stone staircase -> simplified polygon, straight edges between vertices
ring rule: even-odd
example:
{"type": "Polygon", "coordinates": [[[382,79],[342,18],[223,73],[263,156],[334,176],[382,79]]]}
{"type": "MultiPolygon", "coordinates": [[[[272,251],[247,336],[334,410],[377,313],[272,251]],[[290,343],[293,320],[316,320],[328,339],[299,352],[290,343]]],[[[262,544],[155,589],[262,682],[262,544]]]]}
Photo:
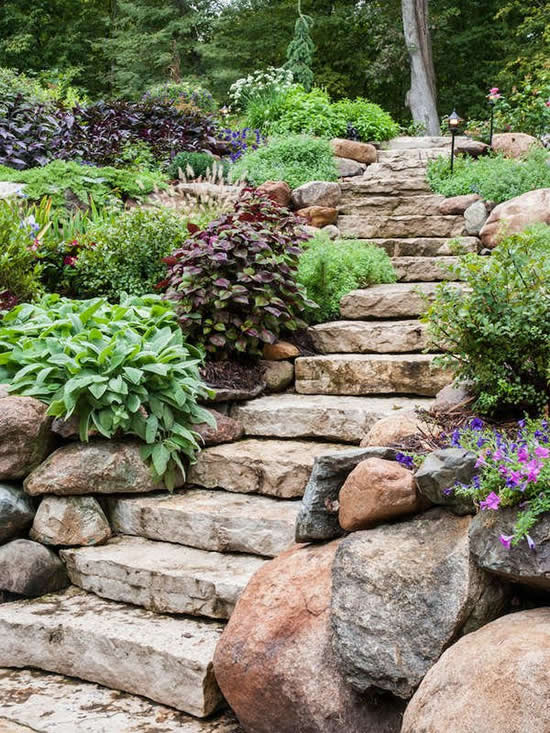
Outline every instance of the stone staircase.
{"type": "MultiPolygon", "coordinates": [[[[341,321],[317,325],[310,330],[319,355],[295,360],[295,392],[267,396],[231,406],[231,415],[244,426],[245,436],[241,441],[206,448],[188,474],[188,489],[171,494],[161,493],[108,498],[106,505],[115,537],[103,546],[61,550],[73,585],[67,591],[28,601],[0,604],[0,667],[30,667],[88,681],[73,687],[70,712],[79,721],[96,684],[142,697],[199,719],[214,715],[224,702],[214,677],[212,661],[217,642],[242,590],[259,567],[291,545],[300,502],[316,456],[355,446],[374,423],[395,411],[428,406],[436,392],[449,382],[449,375],[432,368],[433,355],[421,353],[426,344],[425,327],[416,319],[426,305],[419,292],[431,298],[437,281],[450,278],[445,267],[454,261],[450,238],[462,235],[463,218],[439,213],[443,198],[430,193],[425,179],[426,161],[448,149],[447,138],[394,140],[363,178],[344,182],[339,224],[344,237],[363,239],[385,249],[392,258],[399,282],[349,293],[341,303],[341,321]]],[[[158,727],[150,721],[138,731],[182,730],[205,733],[239,730],[224,716],[201,722],[183,715],[179,727],[158,727]]],[[[0,731],[3,716],[25,723],[25,714],[18,717],[0,701],[0,731]]],[[[462,247],[469,252],[477,250],[477,239],[462,236],[462,247]]],[[[35,730],[51,731],[46,722],[35,730]]],[[[89,726],[90,733],[109,729],[89,726]]]]}

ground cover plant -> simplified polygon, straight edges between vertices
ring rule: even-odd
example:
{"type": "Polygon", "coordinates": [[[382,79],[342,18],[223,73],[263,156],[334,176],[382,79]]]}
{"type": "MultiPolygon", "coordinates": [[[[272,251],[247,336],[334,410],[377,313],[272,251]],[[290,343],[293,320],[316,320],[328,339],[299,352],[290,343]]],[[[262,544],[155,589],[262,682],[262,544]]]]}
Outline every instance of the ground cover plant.
{"type": "Polygon", "coordinates": [[[169,266],[168,277],[158,286],[167,289],[166,297],[175,303],[182,330],[191,341],[204,346],[213,357],[219,359],[242,354],[259,355],[264,343],[273,343],[283,330],[293,331],[306,325],[302,318],[306,308],[314,306],[296,281],[300,243],[306,239],[299,218],[266,197],[246,189],[233,212],[212,222],[202,231],[192,226],[193,236],[164,260],[169,266]]]}
{"type": "Polygon", "coordinates": [[[41,293],[40,269],[32,249],[39,228],[33,217],[23,218],[17,205],[6,200],[0,200],[0,309],[11,307],[18,301],[32,300],[41,293]]]}
{"type": "Polygon", "coordinates": [[[549,153],[541,148],[533,148],[524,159],[510,159],[500,155],[479,158],[459,157],[455,160],[454,172],[451,176],[448,158],[438,158],[428,163],[427,175],[432,191],[448,197],[476,192],[484,199],[498,203],[513,198],[531,190],[550,187],[550,167],[547,162],[549,153]]]}
{"type": "Polygon", "coordinates": [[[87,441],[92,428],[108,439],[126,435],[138,436],[144,443],[142,455],[151,465],[153,476],[172,488],[179,472],[185,473],[180,454],[192,461],[199,448],[199,439],[192,426],[202,422],[213,423],[211,415],[196,403],[209,394],[198,372],[203,353],[186,343],[171,306],[156,296],[141,298],[123,297],[119,305],[112,305],[100,298],[87,301],[75,301],[48,294],[36,305],[21,304],[0,319],[0,382],[9,384],[13,394],[32,396],[49,404],[48,414],[62,418],[78,416],[81,441],[87,441]]]}
{"type": "Polygon", "coordinates": [[[300,135],[289,135],[282,137],[275,137],[266,145],[245,153],[233,166],[231,170],[232,181],[245,180],[256,186],[268,180],[285,180],[291,188],[295,188],[309,181],[315,180],[336,181],[338,176],[333,154],[328,141],[300,135]]]}
{"type": "Polygon", "coordinates": [[[543,411],[549,401],[550,327],[550,262],[548,256],[550,249],[550,227],[540,226],[503,240],[488,258],[470,254],[463,256],[453,270],[457,278],[465,280],[466,290],[459,290],[447,284],[439,284],[434,300],[422,319],[427,323],[431,347],[450,349],[438,360],[442,365],[452,368],[460,379],[469,381],[477,398],[475,408],[478,412],[499,415],[527,411],[536,415],[543,411]]]}
{"type": "Polygon", "coordinates": [[[308,314],[308,320],[318,323],[339,318],[339,308],[342,297],[353,290],[374,284],[395,282],[396,278],[390,259],[383,249],[355,240],[331,241],[325,234],[321,233],[304,244],[304,252],[300,255],[297,277],[298,282],[304,286],[309,299],[319,306],[308,314]]]}

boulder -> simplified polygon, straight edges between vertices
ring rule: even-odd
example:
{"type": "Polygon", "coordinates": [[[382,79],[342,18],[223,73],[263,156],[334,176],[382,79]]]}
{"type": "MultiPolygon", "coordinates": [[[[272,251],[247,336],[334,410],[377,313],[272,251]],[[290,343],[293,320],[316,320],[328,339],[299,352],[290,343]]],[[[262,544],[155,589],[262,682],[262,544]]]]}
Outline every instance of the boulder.
{"type": "Polygon", "coordinates": [[[338,520],[338,498],[340,490],[349,474],[360,462],[372,457],[391,459],[395,457],[395,452],[391,449],[377,447],[355,448],[321,455],[315,459],[309,480],[306,486],[296,523],[296,542],[305,542],[334,539],[343,533],[338,520]]]}
{"type": "Polygon", "coordinates": [[[527,541],[523,541],[507,550],[499,540],[500,535],[509,536],[514,533],[514,527],[520,510],[516,508],[507,508],[496,511],[486,510],[477,514],[470,529],[470,539],[471,551],[479,567],[497,575],[510,582],[519,583],[550,592],[550,515],[546,514],[542,515],[535,526],[528,532],[535,545],[533,550],[529,549],[527,541]]]}
{"type": "Polygon", "coordinates": [[[446,731],[457,733],[542,733],[549,730],[548,703],[550,692],[550,608],[538,608],[506,615],[461,639],[447,650],[426,676],[409,704],[404,717],[402,733],[439,733],[446,731]]]}
{"type": "MultiPolygon", "coordinates": [[[[51,425],[51,432],[65,440],[78,440],[80,432],[79,418],[75,415],[73,415],[66,420],[59,418],[54,418],[51,425]]],[[[96,437],[98,433],[97,429],[90,428],[89,433],[89,437],[96,437]]]]}
{"type": "Polygon", "coordinates": [[[470,206],[481,198],[478,194],[470,194],[468,195],[460,195],[445,199],[439,206],[439,213],[445,215],[464,214],[465,212],[470,206]]]}
{"type": "Polygon", "coordinates": [[[244,401],[252,399],[259,396],[265,390],[266,386],[265,382],[261,382],[261,383],[249,389],[243,388],[232,388],[210,387],[214,392],[213,396],[208,399],[208,402],[213,404],[237,401],[244,401]]]}
{"type": "Polygon", "coordinates": [[[339,177],[343,178],[354,177],[362,175],[366,168],[365,163],[360,163],[350,158],[339,157],[335,157],[335,163],[338,171],[339,177]]]}
{"type": "Polygon", "coordinates": [[[376,446],[392,446],[400,443],[404,440],[418,434],[421,429],[426,426],[418,416],[415,410],[402,410],[395,414],[389,415],[376,422],[371,428],[361,442],[361,447],[376,446]]]}
{"type": "Polygon", "coordinates": [[[26,476],[44,460],[51,448],[50,418],[46,415],[48,407],[43,403],[31,397],[23,397],[10,396],[2,398],[2,408],[0,412],[0,479],[15,480],[26,476]]]}
{"type": "Polygon", "coordinates": [[[35,509],[33,500],[24,493],[22,489],[18,487],[0,483],[0,543],[5,542],[24,530],[31,525],[36,510],[35,509]]]}
{"type": "Polygon", "coordinates": [[[326,207],[336,207],[339,203],[342,196],[342,191],[340,185],[334,182],[318,181],[311,181],[295,189],[292,193],[292,204],[295,209],[302,209],[313,206],[326,207]]]}
{"type": "Polygon", "coordinates": [[[207,410],[212,414],[216,421],[216,426],[211,426],[206,423],[197,424],[192,428],[201,435],[204,445],[208,446],[233,442],[240,439],[244,433],[243,426],[236,420],[213,409],[207,410]]]}
{"type": "Polygon", "coordinates": [[[10,182],[0,181],[0,199],[5,199],[10,198],[16,196],[18,197],[24,194],[25,184],[10,182]]]}
{"type": "Polygon", "coordinates": [[[528,134],[515,132],[508,133],[500,133],[493,135],[492,144],[492,148],[494,152],[499,153],[510,158],[522,158],[527,154],[532,146],[539,146],[540,144],[536,138],[528,134]]]}
{"type": "Polygon", "coordinates": [[[335,224],[338,219],[338,212],[336,208],[317,206],[312,206],[296,211],[297,215],[307,219],[310,225],[315,228],[323,228],[327,226],[335,224]]]}
{"type": "Polygon", "coordinates": [[[457,142],[455,148],[455,153],[465,155],[470,157],[477,158],[488,153],[490,149],[488,145],[482,142],[469,139],[462,137],[457,142]]]}
{"type": "Polygon", "coordinates": [[[467,233],[471,235],[478,235],[482,229],[489,216],[485,203],[480,200],[473,203],[465,209],[464,213],[465,227],[467,233]]]}
{"type": "Polygon", "coordinates": [[[342,541],[337,550],[333,567],[332,622],[334,632],[333,645],[341,669],[352,686],[362,693],[372,687],[389,691],[403,698],[409,698],[430,668],[458,635],[472,631],[494,618],[502,609],[506,599],[504,588],[498,581],[479,569],[470,557],[468,535],[471,517],[454,517],[438,507],[409,521],[354,533],[342,541]]]}
{"type": "Polygon", "coordinates": [[[9,386],[10,385],[4,384],[0,384],[0,399],[2,399],[10,396],[10,394],[8,390],[9,386]]]}
{"type": "Polygon", "coordinates": [[[335,156],[348,159],[368,165],[377,162],[377,151],[375,147],[369,143],[365,143],[344,139],[336,138],[330,141],[332,150],[335,156]]]}
{"type": "Polygon", "coordinates": [[[30,534],[31,538],[46,545],[63,546],[82,546],[97,545],[106,541],[111,535],[109,523],[101,507],[95,498],[90,496],[59,497],[55,496],[46,496],[41,502],[35,517],[30,534]]]}
{"type": "Polygon", "coordinates": [[[286,208],[290,205],[291,195],[291,190],[287,183],[283,181],[266,181],[257,188],[257,192],[268,196],[273,201],[281,206],[286,208]]]}
{"type": "Polygon", "coordinates": [[[460,496],[455,493],[454,487],[457,482],[469,485],[477,471],[475,465],[478,457],[472,452],[459,448],[446,448],[434,451],[427,456],[415,475],[415,479],[420,492],[427,499],[434,504],[445,506],[456,515],[475,514],[475,507],[473,501],[470,497],[460,496]]]}
{"type": "Polygon", "coordinates": [[[332,224],[322,227],[322,231],[329,239],[334,240],[340,238],[340,232],[337,226],[332,224]]]}
{"type": "Polygon", "coordinates": [[[260,363],[264,371],[263,376],[266,383],[266,388],[268,392],[282,392],[294,382],[294,365],[290,362],[285,360],[279,361],[262,360],[260,363]]]}
{"type": "Polygon", "coordinates": [[[60,559],[53,551],[41,544],[27,539],[17,539],[0,546],[0,589],[28,597],[36,597],[62,589],[69,585],[69,580],[64,566],[60,559]]]}
{"type": "Polygon", "coordinates": [[[355,531],[368,528],[400,516],[420,511],[424,503],[418,495],[412,472],[395,462],[373,457],[359,463],[348,476],[339,493],[339,524],[345,531],[355,531]]]}
{"type": "Polygon", "coordinates": [[[300,355],[300,350],[293,344],[283,341],[278,341],[272,344],[266,343],[263,348],[263,358],[268,361],[279,361],[294,358],[300,355]]]}
{"type": "Polygon", "coordinates": [[[430,409],[432,413],[442,413],[447,412],[462,405],[472,402],[474,398],[467,384],[455,382],[446,386],[436,394],[436,398],[430,409]]]}
{"type": "MultiPolygon", "coordinates": [[[[123,493],[143,493],[165,488],[162,483],[153,480],[151,471],[141,457],[139,441],[127,441],[95,440],[86,444],[77,443],[69,444],[58,449],[43,463],[28,476],[24,483],[24,490],[31,495],[51,494],[62,495],[102,494],[123,493]]],[[[185,480],[180,476],[177,485],[182,486],[185,480]]]]}
{"type": "Polygon", "coordinates": [[[500,204],[493,209],[480,233],[480,237],[483,245],[492,249],[505,237],[515,234],[536,223],[550,224],[550,188],[530,191],[500,204]]]}
{"type": "Polygon", "coordinates": [[[399,732],[401,704],[390,696],[376,704],[358,695],[345,682],[337,669],[330,641],[331,634],[329,614],[331,589],[331,568],[338,542],[327,545],[292,549],[266,565],[255,575],[242,595],[217,647],[214,659],[214,671],[222,692],[246,731],[257,733],[329,733],[369,731],[386,733],[399,732]]]}

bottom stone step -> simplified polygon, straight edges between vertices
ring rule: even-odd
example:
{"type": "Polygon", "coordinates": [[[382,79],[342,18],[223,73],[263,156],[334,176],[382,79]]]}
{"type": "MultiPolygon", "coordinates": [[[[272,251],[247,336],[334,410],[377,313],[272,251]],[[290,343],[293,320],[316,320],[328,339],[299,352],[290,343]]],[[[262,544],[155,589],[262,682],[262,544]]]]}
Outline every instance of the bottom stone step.
{"type": "Polygon", "coordinates": [[[98,683],[113,689],[139,695],[198,717],[207,717],[223,704],[223,698],[214,677],[212,661],[216,645],[225,626],[218,622],[158,615],[147,610],[109,601],[72,587],[65,591],[36,599],[0,604],[0,667],[33,667],[98,683]]]}
{"type": "Polygon", "coordinates": [[[196,719],[168,707],[152,702],[141,697],[119,692],[88,682],[38,670],[0,669],[0,733],[241,733],[242,729],[231,714],[226,713],[206,721],[196,719]]]}
{"type": "Polygon", "coordinates": [[[136,537],[118,537],[101,546],[62,550],[60,555],[66,564],[70,580],[74,585],[108,599],[138,605],[159,613],[187,614],[211,618],[225,619],[229,618],[241,593],[252,576],[266,561],[254,556],[216,553],[164,542],[158,542],[136,537]]]}

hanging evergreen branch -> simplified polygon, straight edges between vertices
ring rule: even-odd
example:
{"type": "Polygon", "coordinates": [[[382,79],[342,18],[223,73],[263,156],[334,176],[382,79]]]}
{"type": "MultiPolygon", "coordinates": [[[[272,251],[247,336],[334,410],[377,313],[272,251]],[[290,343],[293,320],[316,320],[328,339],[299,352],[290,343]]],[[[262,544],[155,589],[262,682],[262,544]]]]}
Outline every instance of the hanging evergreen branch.
{"type": "Polygon", "coordinates": [[[302,84],[306,91],[310,91],[313,85],[313,72],[311,68],[315,46],[310,34],[310,30],[313,24],[313,19],[309,16],[302,14],[300,0],[299,0],[298,5],[299,16],[296,22],[294,37],[290,43],[287,50],[287,61],[284,67],[292,72],[293,76],[295,82],[302,84]]]}

